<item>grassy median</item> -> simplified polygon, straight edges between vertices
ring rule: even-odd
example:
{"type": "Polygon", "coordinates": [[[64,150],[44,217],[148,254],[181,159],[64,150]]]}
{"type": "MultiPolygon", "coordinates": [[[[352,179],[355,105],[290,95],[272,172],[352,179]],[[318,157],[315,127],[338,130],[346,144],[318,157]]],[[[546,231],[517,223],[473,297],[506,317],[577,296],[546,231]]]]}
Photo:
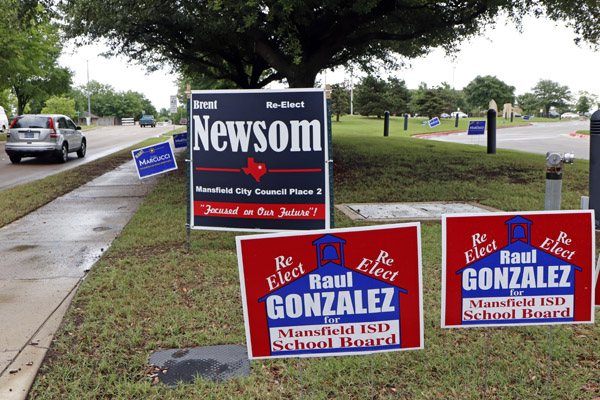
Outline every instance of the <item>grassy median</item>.
{"type": "MultiPolygon", "coordinates": [[[[483,328],[440,330],[441,224],[435,223],[422,224],[425,350],[359,356],[253,361],[251,377],[216,383],[198,379],[193,385],[170,388],[153,382],[146,365],[150,353],[163,349],[228,344],[246,344],[235,249],[235,233],[200,231],[191,232],[191,250],[187,252],[186,219],[186,178],[185,167],[164,175],[117,240],[95,265],[83,283],[57,336],[29,397],[35,399],[83,398],[88,399],[363,399],[456,399],[483,398],[487,330],[483,328]],[[371,388],[371,371],[375,381],[371,388]]],[[[336,204],[348,202],[389,202],[445,200],[474,201],[504,210],[543,210],[544,196],[544,156],[501,150],[495,155],[487,155],[485,147],[450,144],[409,138],[398,132],[382,138],[379,120],[350,118],[333,124],[333,149],[336,204]]],[[[487,399],[545,399],[549,327],[490,328],[489,364],[487,371],[487,399]]],[[[600,370],[599,329],[597,325],[553,326],[550,399],[590,399],[600,396],[599,380],[600,370]]],[[[576,160],[576,164],[565,168],[563,187],[563,209],[578,209],[580,196],[588,193],[588,162],[576,160]]],[[[358,225],[336,212],[335,227],[358,225]]]]}

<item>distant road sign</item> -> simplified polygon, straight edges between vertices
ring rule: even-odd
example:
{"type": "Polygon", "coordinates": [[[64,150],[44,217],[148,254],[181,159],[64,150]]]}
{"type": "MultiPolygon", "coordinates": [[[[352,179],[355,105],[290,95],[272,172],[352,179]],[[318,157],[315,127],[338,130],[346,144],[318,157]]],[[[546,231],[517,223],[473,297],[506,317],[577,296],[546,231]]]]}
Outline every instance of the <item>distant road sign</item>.
{"type": "Polygon", "coordinates": [[[177,97],[176,95],[172,95],[171,97],[170,95],[170,112],[171,114],[175,114],[177,111],[177,106],[178,104],[177,97]]]}
{"type": "Polygon", "coordinates": [[[530,120],[530,116],[528,115],[526,115],[522,117],[524,119],[522,120],[528,121],[530,120]]]}
{"type": "Polygon", "coordinates": [[[438,125],[440,125],[440,121],[438,117],[435,117],[429,121],[429,125],[431,129],[432,128],[438,125]]]}

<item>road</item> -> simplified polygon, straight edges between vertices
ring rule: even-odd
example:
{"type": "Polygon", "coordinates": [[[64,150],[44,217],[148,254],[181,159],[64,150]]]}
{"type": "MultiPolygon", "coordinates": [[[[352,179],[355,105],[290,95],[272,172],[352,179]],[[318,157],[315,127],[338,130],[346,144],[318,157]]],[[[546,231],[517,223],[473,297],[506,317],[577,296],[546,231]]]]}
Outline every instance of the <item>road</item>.
{"type": "MultiPolygon", "coordinates": [[[[581,121],[580,120],[542,123],[534,123],[529,126],[524,126],[505,128],[499,122],[496,137],[496,149],[508,149],[534,153],[545,154],[550,151],[563,152],[571,152],[575,153],[575,159],[589,159],[589,137],[584,137],[580,135],[572,135],[578,130],[590,130],[590,120],[581,121]]],[[[419,135],[420,138],[431,140],[487,146],[487,135],[469,135],[465,132],[442,135],[419,135]]]]}
{"type": "Polygon", "coordinates": [[[85,157],[81,159],[77,157],[76,153],[69,153],[69,159],[67,163],[61,164],[46,158],[25,158],[18,164],[12,164],[4,150],[4,141],[0,145],[0,191],[9,187],[44,178],[62,171],[73,168],[123,149],[134,145],[148,138],[158,136],[175,128],[171,126],[158,126],[154,128],[141,128],[137,126],[118,126],[100,127],[84,132],[87,139],[87,152],[85,157]]]}

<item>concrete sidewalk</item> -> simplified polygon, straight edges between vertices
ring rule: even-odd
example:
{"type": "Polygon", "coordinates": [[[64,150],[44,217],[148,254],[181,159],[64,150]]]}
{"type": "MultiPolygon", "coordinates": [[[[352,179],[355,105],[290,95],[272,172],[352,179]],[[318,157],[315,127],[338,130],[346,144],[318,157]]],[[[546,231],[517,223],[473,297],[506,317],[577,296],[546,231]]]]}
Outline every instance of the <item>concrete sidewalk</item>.
{"type": "Polygon", "coordinates": [[[52,340],[79,286],[87,272],[117,236],[135,213],[145,197],[157,182],[158,177],[139,180],[133,160],[60,198],[0,230],[0,400],[25,399],[52,340]]]}

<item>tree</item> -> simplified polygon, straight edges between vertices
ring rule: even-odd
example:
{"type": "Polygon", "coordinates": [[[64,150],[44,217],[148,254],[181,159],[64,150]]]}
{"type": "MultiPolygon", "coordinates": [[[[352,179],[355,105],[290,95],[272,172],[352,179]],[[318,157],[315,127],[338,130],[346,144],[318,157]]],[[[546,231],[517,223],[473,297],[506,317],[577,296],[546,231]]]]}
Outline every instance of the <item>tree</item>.
{"type": "Polygon", "coordinates": [[[488,76],[478,76],[469,83],[463,90],[466,101],[473,108],[488,110],[489,103],[493,98],[500,107],[504,104],[508,103],[513,104],[515,99],[514,90],[515,92],[515,87],[507,84],[494,76],[486,75],[488,76]]]}
{"type": "Polygon", "coordinates": [[[42,113],[47,114],[60,114],[68,116],[72,118],[76,116],[75,104],[75,100],[65,97],[61,97],[53,96],[45,102],[45,107],[41,111],[42,113]]]}
{"type": "Polygon", "coordinates": [[[8,23],[12,30],[10,36],[11,42],[9,48],[15,52],[8,55],[8,60],[0,61],[1,73],[5,78],[6,85],[12,89],[17,101],[17,113],[22,114],[27,104],[33,99],[44,101],[53,95],[62,94],[69,90],[71,83],[71,72],[67,69],[58,66],[58,58],[62,50],[61,41],[58,25],[53,20],[47,9],[33,1],[17,1],[15,5],[16,9],[13,13],[15,20],[8,23]]]}
{"type": "Polygon", "coordinates": [[[569,88],[566,86],[562,86],[558,83],[550,80],[540,80],[532,89],[535,96],[540,100],[540,104],[547,115],[551,107],[555,107],[559,109],[567,107],[569,102],[571,99],[571,94],[569,88]]]}
{"type": "MultiPolygon", "coordinates": [[[[89,86],[91,113],[105,117],[132,117],[139,120],[143,113],[157,115],[157,111],[151,103],[143,94],[134,91],[118,92],[110,85],[100,83],[96,81],[90,81],[89,86]]],[[[82,112],[88,109],[87,97],[88,85],[82,85],[73,89],[71,96],[75,101],[76,107],[76,111],[82,112]]]]}
{"type": "Polygon", "coordinates": [[[336,115],[336,121],[339,123],[340,115],[344,115],[348,113],[350,109],[350,92],[344,84],[332,84],[331,87],[331,113],[336,115]]]}
{"type": "Polygon", "coordinates": [[[389,106],[389,111],[393,114],[400,115],[409,112],[409,105],[411,98],[411,92],[406,86],[405,82],[396,78],[390,77],[388,80],[388,94],[387,94],[389,106]]]}
{"type": "Polygon", "coordinates": [[[578,94],[579,96],[575,106],[576,111],[581,114],[596,110],[598,107],[598,98],[597,96],[585,91],[580,91],[578,94]]]}
{"type": "Polygon", "coordinates": [[[356,109],[360,114],[365,116],[374,115],[380,118],[384,111],[389,111],[390,105],[388,93],[388,86],[386,82],[380,78],[374,77],[369,75],[363,78],[356,87],[354,103],[356,109]]]}
{"type": "Polygon", "coordinates": [[[412,0],[261,0],[176,1],[150,0],[54,0],[59,3],[67,21],[65,28],[67,36],[89,44],[103,38],[107,40],[114,54],[124,54],[155,69],[167,63],[177,70],[189,74],[201,73],[216,79],[225,79],[242,88],[260,88],[276,80],[286,80],[291,87],[312,87],[319,71],[353,64],[369,72],[381,63],[389,68],[398,66],[396,55],[411,58],[425,54],[432,48],[443,46],[449,52],[454,52],[463,39],[479,34],[485,26],[493,25],[500,14],[507,14],[517,25],[525,15],[546,16],[555,21],[567,21],[578,37],[596,45],[600,40],[600,4],[595,0],[582,0],[575,6],[569,0],[496,0],[464,0],[460,1],[412,0]]]}
{"type": "Polygon", "coordinates": [[[538,112],[542,106],[540,99],[536,95],[532,93],[526,93],[517,97],[517,103],[524,113],[532,115],[538,112]]]}
{"type": "Polygon", "coordinates": [[[413,92],[411,107],[415,112],[421,115],[425,115],[429,118],[440,115],[444,111],[448,111],[449,104],[452,102],[452,96],[448,91],[448,87],[438,87],[428,88],[425,83],[421,83],[418,90],[414,93],[413,92]]]}

